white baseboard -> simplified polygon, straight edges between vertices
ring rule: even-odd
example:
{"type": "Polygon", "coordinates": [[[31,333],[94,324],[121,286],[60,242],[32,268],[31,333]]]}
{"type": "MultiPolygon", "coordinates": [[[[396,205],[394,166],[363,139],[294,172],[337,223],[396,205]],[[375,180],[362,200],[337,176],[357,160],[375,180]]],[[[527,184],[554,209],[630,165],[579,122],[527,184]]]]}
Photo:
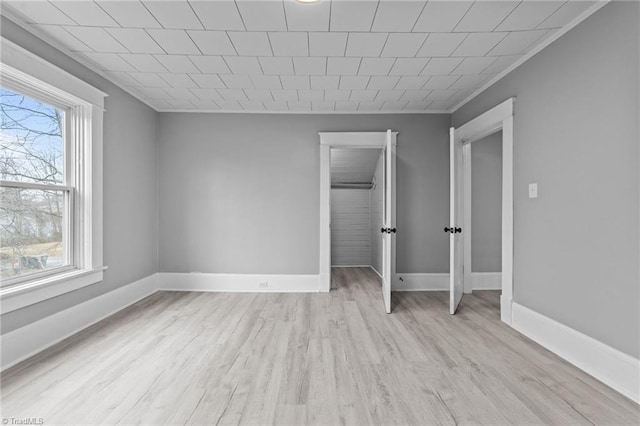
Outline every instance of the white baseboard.
{"type": "Polygon", "coordinates": [[[0,370],[4,370],[30,357],[96,323],[150,295],[157,291],[157,274],[153,274],[144,278],[82,303],[0,336],[1,357],[0,370]]]}
{"type": "Polygon", "coordinates": [[[472,290],[501,290],[502,286],[501,280],[502,278],[502,272],[471,272],[472,290]]]}
{"type": "MultiPolygon", "coordinates": [[[[393,291],[449,291],[449,273],[397,273],[392,288],[393,291]]],[[[472,290],[501,290],[501,273],[479,273],[475,272],[471,274],[472,290]]]]}
{"type": "Polygon", "coordinates": [[[286,292],[290,293],[319,292],[320,275],[301,275],[251,274],[227,274],[205,273],[158,273],[158,289],[162,291],[195,291],[218,292],[286,292]]]}
{"type": "Polygon", "coordinates": [[[634,401],[640,403],[640,360],[619,351],[601,342],[521,305],[512,303],[512,327],[582,370],[634,401]]]}

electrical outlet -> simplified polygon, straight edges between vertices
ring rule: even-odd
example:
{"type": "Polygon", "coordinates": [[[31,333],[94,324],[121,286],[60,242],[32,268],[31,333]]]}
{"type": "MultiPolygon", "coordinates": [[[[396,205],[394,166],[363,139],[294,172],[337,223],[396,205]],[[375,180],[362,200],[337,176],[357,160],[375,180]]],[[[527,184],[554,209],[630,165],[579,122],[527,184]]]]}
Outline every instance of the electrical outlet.
{"type": "Polygon", "coordinates": [[[528,188],[529,190],[529,198],[537,198],[538,196],[538,187],[537,183],[530,183],[528,188]]]}
{"type": "Polygon", "coordinates": [[[259,284],[259,288],[268,288],[268,281],[264,281],[266,282],[260,282],[259,284]]]}

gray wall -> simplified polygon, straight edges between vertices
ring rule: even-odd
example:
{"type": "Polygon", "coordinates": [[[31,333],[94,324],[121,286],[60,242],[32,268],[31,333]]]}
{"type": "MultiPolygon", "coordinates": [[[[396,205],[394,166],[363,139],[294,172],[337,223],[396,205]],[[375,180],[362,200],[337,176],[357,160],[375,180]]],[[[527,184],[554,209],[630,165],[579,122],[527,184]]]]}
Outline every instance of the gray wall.
{"type": "Polygon", "coordinates": [[[362,266],[370,264],[371,254],[370,209],[370,189],[351,189],[341,188],[339,189],[331,189],[331,266],[362,266]]]}
{"type": "Polygon", "coordinates": [[[142,278],[157,271],[157,229],[156,142],[157,113],[114,85],[9,21],[3,17],[1,23],[1,35],[105,92],[109,95],[105,100],[104,135],[104,264],[108,266],[104,281],[19,310],[2,315],[2,333],[15,329],[142,278]]]}
{"type": "Polygon", "coordinates": [[[502,160],[502,132],[497,132],[471,144],[472,184],[471,232],[472,266],[472,272],[501,272],[501,227],[502,223],[501,210],[502,160]]]}
{"type": "Polygon", "coordinates": [[[442,229],[448,222],[448,128],[451,120],[449,114],[353,115],[190,114],[180,113],[161,113],[159,128],[160,243],[159,248],[160,269],[165,272],[318,274],[319,226],[319,131],[383,131],[390,128],[398,131],[397,268],[398,272],[448,272],[448,240],[442,229]]]}
{"type": "Polygon", "coordinates": [[[452,119],[457,126],[512,96],[516,96],[514,127],[514,227],[514,300],[519,303],[635,357],[640,356],[639,197],[639,97],[640,5],[635,2],[612,2],[606,6],[455,113],[452,119]],[[527,186],[531,182],[539,183],[539,198],[528,199],[527,186]]]}
{"type": "Polygon", "coordinates": [[[375,185],[371,190],[370,201],[371,205],[370,207],[371,217],[370,221],[371,225],[371,239],[372,243],[371,250],[371,258],[370,265],[382,276],[382,235],[380,230],[383,226],[384,211],[384,181],[383,170],[384,152],[380,152],[374,174],[375,185]]]}

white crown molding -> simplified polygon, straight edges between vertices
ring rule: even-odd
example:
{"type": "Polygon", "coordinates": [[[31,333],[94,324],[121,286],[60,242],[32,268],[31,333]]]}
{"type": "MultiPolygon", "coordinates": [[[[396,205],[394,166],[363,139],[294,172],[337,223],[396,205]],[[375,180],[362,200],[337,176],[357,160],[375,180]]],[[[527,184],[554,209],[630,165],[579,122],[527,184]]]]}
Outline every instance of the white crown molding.
{"type": "Polygon", "coordinates": [[[347,115],[354,114],[359,115],[382,114],[390,115],[399,114],[450,114],[449,110],[435,110],[381,111],[299,111],[284,110],[280,111],[258,110],[202,110],[180,109],[157,109],[158,112],[183,113],[210,113],[233,114],[287,114],[302,115],[347,115]]]}
{"type": "Polygon", "coordinates": [[[448,111],[452,114],[476,97],[527,61],[539,52],[548,46],[611,1],[612,0],[597,0],[595,4],[590,7],[577,17],[559,30],[528,53],[501,72],[459,103],[448,111]]]}

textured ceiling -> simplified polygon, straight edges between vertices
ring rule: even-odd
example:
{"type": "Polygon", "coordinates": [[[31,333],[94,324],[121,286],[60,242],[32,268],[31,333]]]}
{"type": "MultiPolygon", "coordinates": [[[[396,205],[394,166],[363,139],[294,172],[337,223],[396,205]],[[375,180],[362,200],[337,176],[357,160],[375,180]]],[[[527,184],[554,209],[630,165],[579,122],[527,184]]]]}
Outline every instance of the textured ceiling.
{"type": "Polygon", "coordinates": [[[420,112],[449,110],[467,98],[510,66],[589,10],[595,1],[461,1],[323,0],[309,5],[292,0],[86,1],[2,1],[2,13],[17,21],[104,75],[157,110],[258,111],[420,112]]]}

